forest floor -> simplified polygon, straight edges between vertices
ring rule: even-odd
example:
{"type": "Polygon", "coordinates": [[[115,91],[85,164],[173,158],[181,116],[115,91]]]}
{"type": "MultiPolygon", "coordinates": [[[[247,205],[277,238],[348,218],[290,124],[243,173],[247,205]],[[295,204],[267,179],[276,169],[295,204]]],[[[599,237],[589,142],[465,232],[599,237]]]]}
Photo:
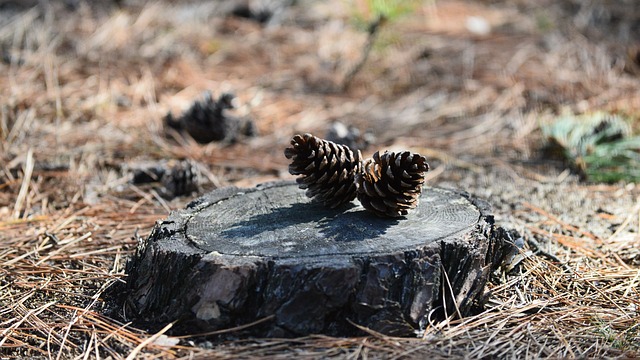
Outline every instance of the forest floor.
{"type": "Polygon", "coordinates": [[[281,1],[266,23],[232,15],[239,2],[155,1],[0,1],[0,303],[0,358],[211,358],[258,357],[343,358],[479,357],[546,358],[571,357],[640,357],[640,188],[632,183],[599,184],[581,181],[563,162],[546,158],[540,126],[565,113],[608,111],[625,114],[640,123],[640,67],[636,34],[640,29],[640,8],[632,1],[425,1],[408,13],[384,23],[367,63],[346,87],[343,79],[361,56],[368,35],[353,19],[369,16],[365,1],[281,1]],[[175,337],[169,332],[149,332],[128,322],[127,314],[108,315],[103,295],[108,287],[125,279],[124,264],[156,222],[208,190],[230,185],[249,187],[267,181],[291,179],[283,152],[293,134],[309,132],[322,137],[338,122],[359,129],[369,141],[361,150],[368,156],[376,150],[408,149],[425,155],[433,169],[427,174],[427,185],[463,189],[492,203],[498,224],[522,233],[525,245],[519,265],[506,274],[497,274],[487,288],[493,294],[482,314],[431,325],[419,339],[391,338],[377,334],[351,338],[312,336],[295,339],[234,339],[175,337]],[[254,120],[259,135],[229,143],[202,144],[164,132],[163,117],[169,112],[180,114],[206,91],[235,93],[239,106],[230,113],[254,120]],[[140,184],[132,180],[136,170],[150,165],[165,166],[187,159],[198,176],[198,192],[171,198],[161,183],[140,184]]]}

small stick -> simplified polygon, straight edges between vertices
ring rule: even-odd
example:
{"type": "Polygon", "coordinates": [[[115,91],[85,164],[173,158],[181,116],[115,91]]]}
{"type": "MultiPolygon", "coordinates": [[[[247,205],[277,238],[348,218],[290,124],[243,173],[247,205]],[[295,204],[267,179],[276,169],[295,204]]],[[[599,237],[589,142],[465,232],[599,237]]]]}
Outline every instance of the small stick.
{"type": "Polygon", "coordinates": [[[137,346],[133,350],[127,357],[126,360],[131,360],[135,359],[138,354],[143,348],[157,340],[157,339],[167,331],[173,327],[174,323],[170,323],[167,325],[157,333],[146,339],[137,346]]]}
{"type": "Polygon", "coordinates": [[[207,336],[214,335],[218,335],[238,331],[246,329],[265,322],[273,320],[275,317],[275,315],[270,315],[250,323],[241,325],[235,327],[224,329],[209,332],[192,334],[180,336],[176,336],[175,338],[181,339],[193,337],[207,336]]]}
{"type": "Polygon", "coordinates": [[[13,218],[17,219],[20,218],[20,213],[22,209],[24,203],[29,189],[31,178],[34,166],[33,155],[33,149],[30,148],[27,153],[26,159],[24,167],[24,177],[17,197],[16,202],[14,207],[13,218]]]}
{"type": "Polygon", "coordinates": [[[380,29],[382,25],[386,22],[387,18],[383,15],[379,15],[374,21],[369,24],[368,31],[368,35],[367,40],[363,49],[362,54],[359,60],[350,70],[345,76],[342,82],[341,90],[346,91],[350,86],[354,78],[361,70],[367,61],[380,29]]]}

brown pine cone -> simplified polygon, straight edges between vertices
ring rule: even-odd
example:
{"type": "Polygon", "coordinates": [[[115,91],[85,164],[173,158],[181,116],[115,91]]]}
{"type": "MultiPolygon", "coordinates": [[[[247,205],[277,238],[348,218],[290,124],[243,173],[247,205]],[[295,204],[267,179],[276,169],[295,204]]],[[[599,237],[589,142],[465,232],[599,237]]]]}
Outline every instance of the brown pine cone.
{"type": "Polygon", "coordinates": [[[362,165],[362,171],[356,176],[357,196],[363,207],[381,217],[398,217],[407,215],[409,211],[417,206],[424,179],[424,172],[428,171],[429,167],[424,156],[406,151],[398,153],[386,152],[381,155],[377,152],[371,158],[364,161],[362,165]]]}
{"type": "Polygon", "coordinates": [[[198,190],[198,177],[197,170],[193,164],[188,161],[181,161],[179,162],[170,162],[167,169],[161,179],[163,187],[161,192],[163,196],[170,199],[176,197],[190,194],[198,190]]]}
{"type": "Polygon", "coordinates": [[[206,92],[203,99],[193,103],[191,107],[187,110],[178,118],[174,118],[173,113],[169,113],[163,118],[165,131],[172,129],[179,132],[188,134],[199,143],[204,144],[212,142],[224,142],[231,143],[236,141],[242,136],[255,136],[257,133],[257,129],[252,121],[248,119],[242,119],[231,116],[227,114],[227,110],[235,107],[233,103],[236,95],[229,93],[222,93],[216,100],[210,92],[206,92]]]}
{"type": "Polygon", "coordinates": [[[356,194],[355,175],[360,171],[360,152],[354,153],[346,146],[321,139],[310,134],[294,135],[291,141],[292,147],[285,149],[284,155],[292,161],[289,167],[289,172],[294,175],[301,175],[296,180],[301,189],[306,189],[306,195],[322,202],[327,207],[334,208],[349,202],[355,198],[356,194]]]}

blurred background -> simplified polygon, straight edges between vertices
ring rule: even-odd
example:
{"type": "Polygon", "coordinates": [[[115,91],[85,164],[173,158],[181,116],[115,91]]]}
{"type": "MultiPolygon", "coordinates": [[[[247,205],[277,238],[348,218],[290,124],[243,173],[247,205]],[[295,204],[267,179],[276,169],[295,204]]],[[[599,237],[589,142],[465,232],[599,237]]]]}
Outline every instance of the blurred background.
{"type": "MultiPolygon", "coordinates": [[[[361,149],[365,157],[377,150],[404,148],[424,153],[432,162],[434,182],[452,179],[456,167],[483,173],[496,166],[523,175],[530,171],[542,177],[555,175],[568,167],[584,178],[588,167],[580,144],[567,144],[570,130],[551,126],[556,122],[594,123],[584,133],[597,132],[601,122],[623,120],[621,137],[632,136],[638,124],[640,57],[640,7],[633,1],[385,1],[381,0],[283,1],[11,1],[0,2],[1,80],[2,84],[0,142],[4,178],[15,179],[31,149],[34,171],[44,174],[39,185],[73,182],[75,190],[54,201],[97,201],[101,196],[122,190],[137,170],[155,171],[157,180],[178,166],[162,162],[188,160],[198,189],[206,190],[225,185],[251,186],[264,181],[288,177],[282,151],[293,134],[308,132],[361,149]],[[219,111],[225,119],[213,119],[217,100],[224,92],[235,95],[233,106],[219,111]],[[198,138],[208,127],[218,134],[198,138]],[[199,102],[200,115],[188,110],[199,102]],[[555,139],[556,149],[547,148],[549,138],[555,139]],[[202,123],[189,133],[190,123],[202,123]]],[[[628,170],[632,180],[639,172],[628,170]]]]}
{"type": "MultiPolygon", "coordinates": [[[[640,180],[640,3],[634,0],[475,0],[332,0],[178,1],[0,0],[0,238],[8,248],[0,251],[6,277],[1,286],[16,286],[18,264],[34,264],[26,254],[64,244],[74,244],[52,258],[61,266],[96,269],[117,278],[124,258],[134,250],[137,239],[146,237],[155,222],[205,192],[225,186],[250,187],[269,180],[292,180],[283,151],[295,133],[309,133],[357,148],[367,157],[377,150],[410,150],[426,156],[431,167],[426,184],[466,190],[493,203],[498,221],[520,231],[528,242],[568,261],[575,256],[594,255],[594,264],[611,251],[627,267],[640,264],[640,247],[636,180],[640,180]],[[580,237],[581,243],[553,237],[557,235],[580,237]]],[[[75,287],[63,297],[68,303],[81,304],[102,285],[68,282],[75,287]]],[[[29,278],[29,283],[47,287],[45,278],[29,278]]]]}

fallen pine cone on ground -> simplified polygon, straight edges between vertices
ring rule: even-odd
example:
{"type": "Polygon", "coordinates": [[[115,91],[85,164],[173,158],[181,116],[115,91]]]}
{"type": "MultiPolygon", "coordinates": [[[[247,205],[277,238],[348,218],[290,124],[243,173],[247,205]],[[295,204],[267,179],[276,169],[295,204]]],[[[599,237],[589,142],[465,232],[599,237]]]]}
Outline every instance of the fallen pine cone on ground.
{"type": "Polygon", "coordinates": [[[203,99],[194,102],[190,108],[185,111],[178,118],[174,118],[173,114],[169,112],[163,119],[165,131],[173,130],[183,134],[187,134],[199,143],[204,144],[212,142],[225,142],[230,143],[234,142],[243,136],[252,137],[257,134],[257,128],[251,119],[237,118],[227,114],[227,110],[235,108],[234,103],[235,95],[228,93],[223,93],[215,100],[210,92],[205,92],[203,99]]]}

